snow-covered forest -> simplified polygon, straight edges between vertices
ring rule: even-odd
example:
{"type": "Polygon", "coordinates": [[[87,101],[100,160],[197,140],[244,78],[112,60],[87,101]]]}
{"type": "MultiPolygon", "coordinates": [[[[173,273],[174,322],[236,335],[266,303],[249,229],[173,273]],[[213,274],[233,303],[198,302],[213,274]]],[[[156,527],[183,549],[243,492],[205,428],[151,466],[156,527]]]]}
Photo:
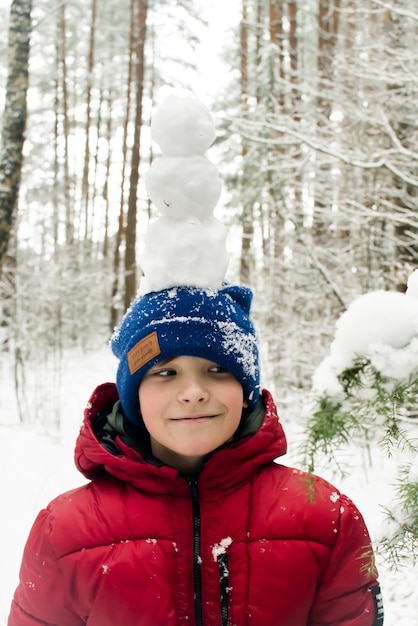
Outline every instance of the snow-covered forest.
{"type": "MultiPolygon", "coordinates": [[[[136,262],[142,234],[155,210],[148,201],[142,181],[156,148],[148,139],[151,111],[170,92],[192,92],[203,98],[214,114],[218,137],[210,156],[217,164],[225,187],[218,209],[230,229],[232,257],[230,276],[257,289],[257,313],[267,341],[270,381],[283,393],[290,387],[309,387],[312,370],[325,351],[336,319],[356,295],[377,288],[402,290],[416,264],[417,92],[415,73],[417,15],[412,0],[278,2],[236,1],[235,21],[206,29],[203,16],[220,22],[194,0],[135,3],[92,2],[88,3],[33,2],[26,137],[19,200],[2,273],[3,326],[17,347],[37,354],[40,346],[54,352],[68,342],[88,347],[93,335],[107,335],[134,295],[141,271],[136,262]],[[217,90],[206,59],[203,76],[193,70],[202,55],[197,37],[209,41],[212,28],[215,38],[205,49],[217,73],[224,70],[217,90]]],[[[1,40],[3,86],[7,77],[7,30],[1,40]]],[[[7,25],[10,3],[3,3],[2,24],[7,25]]]]}
{"type": "MultiPolygon", "coordinates": [[[[320,454],[315,468],[329,472],[330,448],[333,468],[343,464],[351,444],[355,460],[368,466],[351,470],[350,497],[365,504],[373,527],[387,501],[373,486],[405,479],[402,469],[416,456],[418,367],[410,367],[394,389],[370,361],[372,349],[364,340],[341,371],[345,389],[315,412],[311,404],[312,379],[329,352],[337,321],[359,295],[380,290],[404,295],[408,279],[418,266],[418,145],[416,60],[418,56],[418,11],[415,0],[236,0],[228,2],[196,0],[82,1],[4,0],[0,2],[0,105],[4,111],[0,165],[0,429],[7,443],[2,476],[11,478],[6,461],[19,439],[45,432],[69,452],[77,415],[68,425],[69,361],[80,363],[72,372],[94,385],[101,382],[102,366],[94,377],[95,355],[101,360],[108,338],[135,294],[142,273],[138,262],[145,232],[157,211],[147,197],[144,178],[159,148],[150,141],[150,115],[168,94],[195,94],[212,110],[218,137],[209,152],[224,184],[216,215],[228,227],[229,279],[251,286],[255,292],[254,312],[261,338],[263,384],[272,389],[295,441],[289,463],[303,463],[303,438],[314,443],[308,451],[320,454]],[[6,191],[10,186],[18,96],[23,97],[24,139],[16,202],[6,191]],[[30,17],[27,94],[24,79],[25,25],[30,17]],[[386,427],[394,428],[396,446],[387,448],[386,427]],[[324,414],[334,427],[324,435],[324,414]],[[380,419],[383,405],[390,411],[390,420],[380,419]],[[345,429],[347,411],[357,418],[345,429]],[[346,450],[339,455],[337,442],[346,450]]],[[[415,560],[402,560],[398,579],[384,562],[392,618],[412,626],[418,603],[412,582],[417,574],[415,560]]],[[[413,350],[418,332],[413,323],[404,344],[390,344],[405,321],[384,305],[373,313],[387,331],[389,348],[413,350]]],[[[417,551],[418,514],[408,519],[406,548],[417,551]]],[[[409,473],[409,506],[418,511],[417,474],[409,473]]],[[[23,530],[11,555],[15,578],[23,539],[23,530]]],[[[73,390],[88,395],[77,399],[80,410],[90,393],[77,381],[73,390]]],[[[25,523],[36,513],[29,497],[25,523]]],[[[40,449],[51,455],[54,446],[41,445],[40,449]]],[[[1,607],[0,621],[6,617],[8,607],[1,607]]],[[[13,517],[13,502],[6,506],[13,517]]]]}

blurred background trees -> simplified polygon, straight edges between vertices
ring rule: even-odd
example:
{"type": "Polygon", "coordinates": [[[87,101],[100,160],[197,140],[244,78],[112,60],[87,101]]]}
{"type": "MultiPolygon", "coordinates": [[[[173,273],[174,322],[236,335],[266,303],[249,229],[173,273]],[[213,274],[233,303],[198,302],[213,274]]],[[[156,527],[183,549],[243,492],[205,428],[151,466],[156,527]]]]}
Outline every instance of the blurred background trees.
{"type": "MultiPolygon", "coordinates": [[[[220,134],[210,158],[217,161],[225,184],[223,219],[230,227],[232,255],[230,277],[255,287],[255,312],[262,332],[265,382],[281,396],[309,389],[312,372],[327,348],[338,316],[356,295],[375,288],[403,290],[407,276],[417,265],[417,236],[418,132],[416,114],[418,95],[415,64],[418,52],[418,14],[412,0],[237,0],[237,22],[230,25],[231,43],[213,40],[213,56],[223,50],[227,84],[209,102],[220,134]]],[[[199,33],[203,33],[202,4],[196,0],[136,0],[44,3],[33,1],[26,138],[20,188],[12,234],[1,276],[0,330],[3,349],[15,354],[17,372],[34,358],[51,356],[51,370],[57,371],[57,357],[67,345],[90,349],[105,342],[134,295],[141,270],[137,265],[142,235],[152,214],[142,180],[153,154],[148,130],[152,111],[169,88],[194,91],[194,65],[199,33]]],[[[0,43],[0,80],[7,85],[6,29],[0,43]]],[[[3,9],[4,24],[8,25],[9,7],[3,9]]]]}
{"type": "Polygon", "coordinates": [[[242,251],[247,261],[240,276],[256,286],[268,339],[268,359],[274,366],[273,380],[284,394],[288,385],[306,385],[312,371],[312,363],[328,341],[334,321],[355,295],[376,288],[404,290],[406,278],[417,262],[417,125],[414,113],[418,96],[412,69],[418,20],[411,1],[387,2],[344,0],[311,0],[304,2],[270,0],[266,2],[242,0],[243,16],[240,48],[242,52],[240,94],[242,114],[233,124],[242,139],[242,151],[237,160],[240,167],[230,184],[234,191],[232,206],[241,205],[243,241],[242,251]]]}

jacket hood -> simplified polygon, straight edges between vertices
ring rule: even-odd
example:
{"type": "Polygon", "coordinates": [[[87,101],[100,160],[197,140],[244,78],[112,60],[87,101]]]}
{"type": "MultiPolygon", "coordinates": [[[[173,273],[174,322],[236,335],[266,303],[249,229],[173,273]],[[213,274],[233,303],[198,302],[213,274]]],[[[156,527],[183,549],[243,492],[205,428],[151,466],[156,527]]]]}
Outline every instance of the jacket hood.
{"type": "MultiPolygon", "coordinates": [[[[142,490],[168,492],[175,489],[174,484],[179,472],[174,468],[159,463],[128,444],[119,434],[114,435],[115,448],[113,452],[98,439],[96,425],[100,417],[111,413],[115,404],[119,399],[115,383],[105,383],[96,388],[91,397],[84,412],[84,420],[75,446],[75,463],[80,472],[88,479],[98,478],[106,474],[128,483],[142,490]]],[[[272,397],[268,390],[263,390],[261,400],[264,406],[264,411],[260,418],[261,424],[253,434],[247,435],[243,432],[240,437],[229,444],[218,449],[209,457],[199,477],[199,483],[209,488],[228,490],[247,480],[257,473],[261,467],[267,465],[286,453],[287,447],[285,435],[272,397]]],[[[147,432],[137,432],[138,437],[143,437],[143,449],[147,444],[147,432]]]]}

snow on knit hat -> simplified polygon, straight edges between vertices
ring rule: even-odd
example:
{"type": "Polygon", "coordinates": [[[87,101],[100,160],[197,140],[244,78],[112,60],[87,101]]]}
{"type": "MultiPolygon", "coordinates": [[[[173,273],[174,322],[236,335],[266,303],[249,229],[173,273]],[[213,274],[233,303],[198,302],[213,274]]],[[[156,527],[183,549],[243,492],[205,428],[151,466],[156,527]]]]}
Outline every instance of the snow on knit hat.
{"type": "Polygon", "coordinates": [[[190,287],[175,287],[145,294],[134,301],[112,336],[111,347],[119,362],[116,381],[122,407],[129,420],[142,426],[138,398],[138,388],[146,372],[159,361],[184,355],[204,358],[216,363],[233,374],[242,384],[245,399],[248,403],[248,412],[254,408],[259,398],[259,368],[256,332],[249,315],[253,292],[247,287],[226,284],[219,290],[190,287]]]}

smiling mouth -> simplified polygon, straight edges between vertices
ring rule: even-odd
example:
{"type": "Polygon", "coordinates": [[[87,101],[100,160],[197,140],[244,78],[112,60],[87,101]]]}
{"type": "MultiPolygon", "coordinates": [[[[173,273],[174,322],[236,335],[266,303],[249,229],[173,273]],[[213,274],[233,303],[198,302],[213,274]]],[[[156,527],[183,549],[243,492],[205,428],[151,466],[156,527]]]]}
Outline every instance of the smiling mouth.
{"type": "Polygon", "coordinates": [[[195,416],[187,416],[179,418],[176,418],[172,421],[176,421],[186,423],[186,422],[191,423],[204,421],[212,419],[216,417],[216,415],[197,415],[195,416]]]}

